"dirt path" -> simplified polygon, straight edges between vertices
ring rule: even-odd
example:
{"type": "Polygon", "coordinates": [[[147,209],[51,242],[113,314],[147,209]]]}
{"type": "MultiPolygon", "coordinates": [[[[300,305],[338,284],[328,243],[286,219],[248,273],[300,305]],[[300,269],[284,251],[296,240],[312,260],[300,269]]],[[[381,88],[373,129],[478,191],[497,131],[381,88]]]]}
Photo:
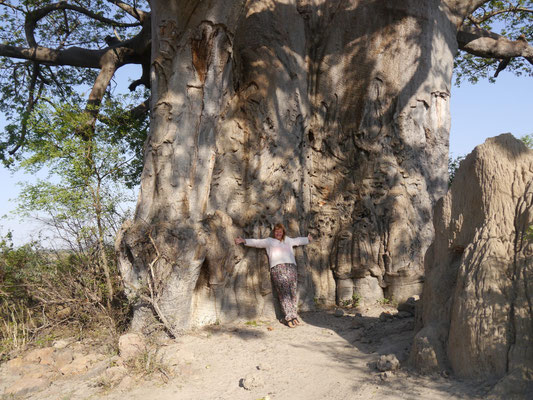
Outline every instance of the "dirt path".
{"type": "Polygon", "coordinates": [[[481,398],[486,390],[470,382],[461,382],[441,377],[423,377],[410,373],[404,369],[384,375],[375,368],[375,363],[381,354],[394,354],[401,362],[406,359],[413,332],[413,318],[379,318],[382,309],[373,309],[361,317],[349,313],[338,317],[334,312],[313,312],[301,314],[305,324],[292,330],[275,321],[251,321],[231,326],[212,326],[172,341],[167,341],[160,350],[162,361],[174,371],[165,384],[159,377],[136,382],[129,377],[113,387],[102,384],[111,370],[102,370],[101,374],[69,381],[59,380],[45,390],[27,395],[27,399],[106,399],[110,400],[183,399],[253,399],[333,399],[452,399],[481,398]]]}

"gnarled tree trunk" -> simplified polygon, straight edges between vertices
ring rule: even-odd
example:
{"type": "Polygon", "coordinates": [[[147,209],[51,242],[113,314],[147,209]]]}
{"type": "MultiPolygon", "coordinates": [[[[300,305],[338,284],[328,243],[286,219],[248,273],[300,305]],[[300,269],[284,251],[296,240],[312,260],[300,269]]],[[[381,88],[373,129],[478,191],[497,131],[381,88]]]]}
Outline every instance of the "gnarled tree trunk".
{"type": "Polygon", "coordinates": [[[290,236],[312,234],[316,241],[297,252],[301,307],[308,310],[316,303],[328,305],[351,298],[355,290],[365,298],[393,297],[400,301],[420,290],[424,254],[432,239],[431,209],[446,190],[449,120],[449,94],[458,21],[453,20],[443,2],[434,0],[388,1],[168,1],[152,1],[152,127],[146,147],[141,189],[134,221],[126,225],[117,241],[120,254],[120,267],[130,292],[139,296],[133,329],[145,327],[154,307],[171,330],[240,318],[256,318],[274,311],[266,254],[258,250],[234,246],[234,236],[267,237],[274,222],[286,222],[290,236]]]}

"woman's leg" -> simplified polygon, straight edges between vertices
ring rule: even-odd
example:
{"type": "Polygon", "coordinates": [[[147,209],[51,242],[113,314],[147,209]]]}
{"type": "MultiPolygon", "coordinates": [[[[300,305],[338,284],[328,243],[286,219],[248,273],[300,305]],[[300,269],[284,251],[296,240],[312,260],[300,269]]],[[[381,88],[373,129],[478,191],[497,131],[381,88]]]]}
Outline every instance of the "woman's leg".
{"type": "Polygon", "coordinates": [[[271,274],[274,285],[277,292],[282,311],[285,315],[285,320],[290,321],[295,318],[297,318],[297,270],[295,264],[279,264],[271,269],[271,274]]]}

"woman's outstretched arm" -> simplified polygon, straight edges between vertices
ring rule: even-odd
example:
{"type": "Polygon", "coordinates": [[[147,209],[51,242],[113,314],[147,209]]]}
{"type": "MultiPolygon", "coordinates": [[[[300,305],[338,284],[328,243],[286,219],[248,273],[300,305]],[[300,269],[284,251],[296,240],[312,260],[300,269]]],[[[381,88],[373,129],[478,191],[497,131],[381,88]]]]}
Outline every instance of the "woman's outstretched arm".
{"type": "Polygon", "coordinates": [[[235,244],[244,244],[244,245],[249,247],[264,248],[268,247],[269,243],[269,239],[243,239],[242,237],[239,237],[235,238],[235,244]]]}

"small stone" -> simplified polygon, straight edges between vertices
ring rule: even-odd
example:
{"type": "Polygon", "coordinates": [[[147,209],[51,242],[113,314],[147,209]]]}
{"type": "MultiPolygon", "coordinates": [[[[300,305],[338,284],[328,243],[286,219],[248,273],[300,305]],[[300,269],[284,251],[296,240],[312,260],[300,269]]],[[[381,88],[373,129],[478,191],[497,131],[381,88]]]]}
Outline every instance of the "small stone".
{"type": "Polygon", "coordinates": [[[400,363],[396,356],[392,354],[388,354],[390,355],[384,355],[380,356],[380,357],[376,364],[376,368],[380,371],[384,372],[387,371],[394,371],[398,369],[400,365],[400,363]]]}
{"type": "Polygon", "coordinates": [[[379,375],[380,379],[383,381],[387,380],[391,376],[391,372],[381,372],[379,375]]]}
{"type": "Polygon", "coordinates": [[[345,315],[345,314],[344,310],[340,309],[336,309],[334,315],[337,317],[341,317],[345,315]]]}
{"type": "Polygon", "coordinates": [[[241,379],[240,386],[244,388],[246,390],[251,390],[256,388],[260,388],[264,386],[264,381],[261,375],[257,374],[248,374],[245,378],[241,379]]]}

